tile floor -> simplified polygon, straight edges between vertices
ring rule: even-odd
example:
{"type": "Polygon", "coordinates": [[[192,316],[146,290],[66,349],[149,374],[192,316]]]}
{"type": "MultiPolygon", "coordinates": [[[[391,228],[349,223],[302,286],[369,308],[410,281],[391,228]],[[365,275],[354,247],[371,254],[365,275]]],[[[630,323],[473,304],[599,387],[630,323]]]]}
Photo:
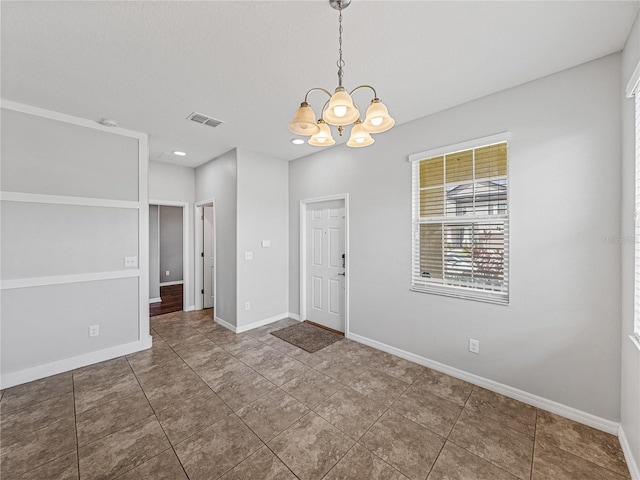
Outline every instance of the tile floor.
{"type": "Polygon", "coordinates": [[[211,311],[169,314],[152,318],[153,349],[7,389],[1,396],[0,478],[4,479],[165,479],[169,480],[254,479],[266,480],[303,479],[563,479],[598,480],[630,478],[617,438],[346,339],[311,355],[269,334],[295,322],[287,319],[237,336],[212,322],[211,311]]]}

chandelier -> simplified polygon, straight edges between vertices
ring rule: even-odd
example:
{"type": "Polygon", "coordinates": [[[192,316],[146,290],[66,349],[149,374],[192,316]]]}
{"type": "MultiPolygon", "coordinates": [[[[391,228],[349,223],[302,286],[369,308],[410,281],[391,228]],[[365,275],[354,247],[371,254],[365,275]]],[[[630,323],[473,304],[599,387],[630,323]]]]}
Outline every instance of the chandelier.
{"type": "Polygon", "coordinates": [[[380,101],[374,88],[369,85],[360,85],[348,93],[343,86],[343,68],[345,64],[342,58],[342,10],[350,5],[351,0],[329,0],[330,6],[339,11],[339,58],[336,63],[338,67],[338,86],[333,94],[323,88],[317,87],[310,89],[306,94],[304,100],[296,112],[293,120],[289,125],[289,130],[293,133],[310,137],[308,144],[315,146],[329,146],[335,144],[329,125],[338,126],[339,136],[343,135],[344,127],[353,124],[347,146],[352,147],[363,147],[373,144],[374,140],[371,135],[389,130],[395,123],[394,119],[390,117],[386,106],[380,101]],[[360,118],[360,112],[352,97],[353,93],[362,89],[370,89],[373,93],[373,98],[367,110],[364,122],[360,118]],[[316,121],[316,116],[308,101],[309,94],[315,91],[321,91],[329,96],[322,109],[321,118],[316,121]]]}

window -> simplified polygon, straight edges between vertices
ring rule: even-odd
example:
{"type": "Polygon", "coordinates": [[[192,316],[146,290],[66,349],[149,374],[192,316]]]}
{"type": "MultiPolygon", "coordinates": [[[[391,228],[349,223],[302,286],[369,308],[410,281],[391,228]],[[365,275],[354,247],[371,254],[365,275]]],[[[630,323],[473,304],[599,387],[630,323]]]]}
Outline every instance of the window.
{"type": "Polygon", "coordinates": [[[412,155],[408,158],[412,163],[413,226],[412,231],[412,290],[508,305],[508,259],[509,237],[507,154],[509,134],[503,134],[462,144],[412,155]]]}

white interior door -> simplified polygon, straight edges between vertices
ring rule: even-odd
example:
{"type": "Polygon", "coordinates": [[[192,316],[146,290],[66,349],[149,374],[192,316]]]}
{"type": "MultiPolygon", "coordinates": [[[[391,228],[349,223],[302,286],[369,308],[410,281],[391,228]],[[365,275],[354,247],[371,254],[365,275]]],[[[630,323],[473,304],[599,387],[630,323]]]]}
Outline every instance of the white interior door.
{"type": "Polygon", "coordinates": [[[214,282],[215,256],[214,233],[214,210],[212,205],[205,205],[203,208],[203,294],[203,308],[212,308],[214,304],[215,287],[214,282]]]}
{"type": "Polygon", "coordinates": [[[306,231],[306,319],[341,332],[345,331],[345,205],[344,200],[333,200],[324,202],[309,204],[307,208],[306,231]]]}

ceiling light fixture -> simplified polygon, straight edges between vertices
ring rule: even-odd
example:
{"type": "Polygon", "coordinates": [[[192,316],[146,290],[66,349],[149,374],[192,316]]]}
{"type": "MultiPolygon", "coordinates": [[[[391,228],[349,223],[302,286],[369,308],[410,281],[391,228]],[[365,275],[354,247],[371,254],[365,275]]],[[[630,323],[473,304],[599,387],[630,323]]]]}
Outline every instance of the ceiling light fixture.
{"type": "Polygon", "coordinates": [[[173,151],[172,153],[177,156],[186,156],[186,153],[182,151],[173,151]]]}
{"type": "Polygon", "coordinates": [[[291,143],[295,145],[299,145],[304,144],[304,140],[300,138],[293,138],[292,140],[291,138],[291,143]]]}
{"type": "Polygon", "coordinates": [[[329,0],[331,7],[339,11],[339,33],[338,86],[333,94],[323,88],[317,87],[313,88],[306,93],[304,100],[296,112],[293,120],[289,125],[289,130],[296,134],[310,136],[308,143],[315,146],[327,146],[335,144],[328,125],[333,125],[338,127],[339,136],[343,135],[344,127],[353,124],[347,146],[354,147],[363,147],[371,144],[375,141],[370,134],[380,133],[388,130],[394,126],[395,120],[390,116],[386,107],[377,96],[376,90],[371,85],[360,85],[348,93],[343,86],[343,68],[345,64],[342,58],[342,10],[350,5],[351,0],[329,0]],[[365,121],[360,121],[360,112],[351,95],[361,89],[369,89],[373,91],[373,98],[366,112],[365,121]],[[322,91],[331,98],[323,105],[321,118],[316,121],[316,117],[308,101],[309,94],[315,91],[322,91]]]}

